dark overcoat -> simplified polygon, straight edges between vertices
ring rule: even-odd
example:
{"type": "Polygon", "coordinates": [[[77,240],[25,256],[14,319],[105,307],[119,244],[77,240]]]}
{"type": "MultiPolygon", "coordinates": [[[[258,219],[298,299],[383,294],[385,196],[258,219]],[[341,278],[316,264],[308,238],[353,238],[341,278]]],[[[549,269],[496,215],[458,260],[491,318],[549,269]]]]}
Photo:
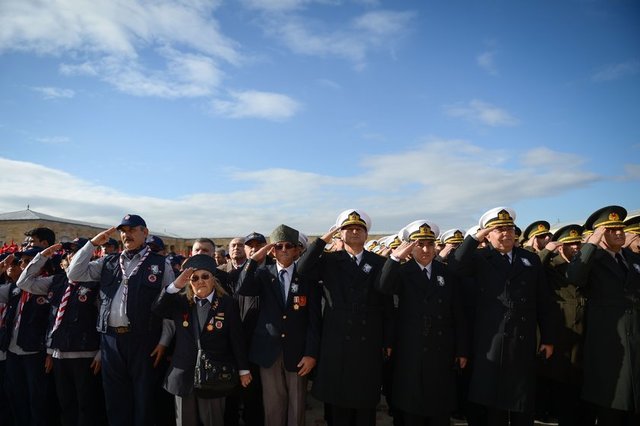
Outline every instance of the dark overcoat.
{"type": "Polygon", "coordinates": [[[540,360],[539,367],[539,374],[555,381],[579,386],[582,382],[583,336],[585,325],[585,315],[586,299],[576,284],[568,280],[567,271],[569,264],[561,255],[555,254],[545,249],[539,252],[539,256],[545,267],[548,282],[554,303],[562,322],[556,334],[556,339],[553,356],[547,360],[540,360]]]}
{"type": "Polygon", "coordinates": [[[316,239],[298,262],[298,270],[300,274],[323,282],[325,301],[320,354],[312,390],[313,395],[321,401],[342,407],[360,409],[372,409],[379,402],[382,379],[383,349],[391,345],[393,299],[377,290],[377,283],[385,258],[364,250],[362,261],[357,266],[346,251],[324,253],[324,240],[316,239]]]}
{"type": "Polygon", "coordinates": [[[445,265],[437,261],[432,262],[430,279],[425,275],[419,265],[413,259],[403,264],[388,258],[383,267],[380,282],[380,289],[385,293],[398,295],[399,303],[397,314],[397,333],[394,350],[395,365],[393,383],[393,402],[396,409],[416,415],[426,417],[447,415],[456,408],[456,382],[455,357],[468,357],[467,327],[456,277],[448,271],[445,265]]]}
{"type": "Polygon", "coordinates": [[[282,299],[276,264],[258,267],[258,263],[250,259],[245,265],[240,276],[239,294],[246,296],[260,296],[260,304],[257,323],[254,333],[249,354],[250,360],[264,368],[271,367],[282,352],[285,370],[296,373],[299,369],[298,364],[304,356],[309,356],[317,359],[320,345],[321,313],[320,289],[315,282],[310,282],[304,279],[294,270],[286,303],[282,299]]]}
{"type": "Polygon", "coordinates": [[[586,315],[587,326],[585,331],[584,354],[584,380],[582,398],[601,406],[619,410],[640,412],[640,256],[627,249],[622,249],[628,266],[628,272],[624,274],[611,253],[592,244],[584,244],[578,254],[572,261],[568,270],[569,279],[583,287],[588,300],[586,315]]]}
{"type": "Polygon", "coordinates": [[[537,255],[520,248],[514,248],[512,264],[508,263],[498,251],[491,247],[477,249],[478,241],[469,235],[449,260],[449,267],[460,273],[475,277],[478,288],[473,347],[474,363],[468,398],[475,403],[504,410],[530,413],[534,410],[537,343],[536,327],[540,327],[541,343],[553,344],[555,340],[553,333],[560,321],[556,316],[542,265],[537,255]]]}
{"type": "MultiPolygon", "coordinates": [[[[196,304],[191,304],[182,293],[169,294],[163,290],[151,308],[156,314],[165,318],[172,319],[175,325],[175,348],[163,387],[170,393],[179,396],[186,396],[191,394],[193,390],[195,367],[198,349],[196,338],[198,334],[202,349],[215,352],[215,360],[233,362],[239,370],[249,370],[247,356],[242,333],[238,309],[232,297],[226,295],[219,297],[217,306],[211,305],[204,325],[199,328],[196,304]]],[[[210,397],[206,392],[199,392],[198,396],[204,398],[210,397]]]]}

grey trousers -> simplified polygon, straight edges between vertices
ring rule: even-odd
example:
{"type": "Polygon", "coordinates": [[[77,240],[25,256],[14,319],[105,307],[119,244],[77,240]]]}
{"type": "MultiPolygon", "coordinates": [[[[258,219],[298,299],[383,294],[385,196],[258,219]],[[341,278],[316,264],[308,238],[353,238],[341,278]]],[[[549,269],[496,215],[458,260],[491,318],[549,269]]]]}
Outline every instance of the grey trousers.
{"type": "Polygon", "coordinates": [[[176,413],[176,422],[177,426],[193,426],[201,423],[205,426],[224,426],[224,415],[225,397],[208,399],[199,398],[192,393],[183,397],[175,395],[176,413]]]}
{"type": "Polygon", "coordinates": [[[268,368],[260,367],[260,374],[262,382],[264,407],[265,411],[265,426],[278,426],[295,425],[300,426],[305,425],[305,400],[308,380],[307,376],[301,377],[295,372],[286,371],[283,362],[282,352],[272,366],[268,368]]]}

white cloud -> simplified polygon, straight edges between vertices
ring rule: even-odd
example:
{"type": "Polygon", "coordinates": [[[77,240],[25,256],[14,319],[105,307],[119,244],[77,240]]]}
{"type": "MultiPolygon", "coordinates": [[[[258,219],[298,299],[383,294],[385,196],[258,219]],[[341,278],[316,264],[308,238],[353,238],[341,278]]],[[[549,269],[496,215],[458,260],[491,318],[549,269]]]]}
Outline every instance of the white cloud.
{"type": "Polygon", "coordinates": [[[519,120],[512,116],[509,112],[505,110],[480,100],[475,99],[465,104],[460,103],[455,105],[446,106],[445,109],[446,114],[453,117],[461,117],[473,122],[478,122],[492,127],[509,126],[514,126],[518,124],[519,120]]]}
{"type": "Polygon", "coordinates": [[[314,56],[343,58],[353,63],[356,69],[363,69],[366,65],[366,57],[373,51],[383,48],[392,48],[397,41],[407,32],[417,13],[410,11],[399,11],[381,10],[369,11],[342,23],[335,19],[329,23],[319,20],[316,15],[308,17],[298,10],[306,2],[297,2],[297,6],[294,11],[288,10],[280,14],[267,9],[262,21],[263,28],[267,34],[278,39],[294,53],[314,56]]]}
{"type": "Polygon", "coordinates": [[[496,65],[495,64],[496,51],[492,50],[488,50],[490,51],[485,51],[477,55],[476,60],[477,64],[487,73],[494,76],[498,74],[496,65]]]}
{"type": "Polygon", "coordinates": [[[61,57],[60,72],[65,75],[89,75],[100,78],[126,93],[145,96],[176,97],[208,96],[220,84],[222,76],[221,64],[236,66],[243,61],[238,44],[221,33],[218,23],[213,16],[220,2],[159,0],[151,2],[140,0],[97,0],[89,2],[81,0],[61,0],[53,2],[43,2],[32,0],[5,0],[0,18],[0,52],[21,51],[61,57]],[[149,54],[154,55],[150,60],[146,59],[149,54]]]}
{"type": "Polygon", "coordinates": [[[597,82],[602,82],[620,79],[629,76],[637,74],[640,72],[640,61],[636,60],[621,63],[608,65],[597,71],[591,76],[592,81],[597,82]]]}
{"type": "Polygon", "coordinates": [[[229,92],[229,100],[219,99],[212,101],[213,110],[216,114],[231,118],[244,118],[248,117],[275,120],[282,120],[290,118],[300,110],[301,106],[298,102],[288,96],[276,93],[256,91],[245,91],[243,92],[229,92]]]}
{"type": "Polygon", "coordinates": [[[42,95],[43,99],[50,100],[48,99],[67,98],[73,98],[75,95],[75,91],[68,89],[53,87],[33,87],[32,90],[36,91],[42,95]]]}
{"type": "MultiPolygon", "coordinates": [[[[243,235],[253,230],[267,233],[280,223],[285,223],[309,234],[318,234],[326,231],[341,210],[355,206],[367,211],[373,219],[373,233],[392,233],[418,217],[429,217],[444,229],[472,225],[479,213],[496,205],[513,205],[520,201],[542,199],[586,187],[603,178],[582,167],[583,159],[576,155],[536,148],[522,154],[482,148],[464,141],[432,139],[405,151],[364,157],[350,174],[337,176],[286,169],[240,170],[230,174],[231,183],[221,182],[223,187],[234,187],[233,182],[242,182],[242,190],[192,193],[177,199],[165,199],[120,191],[77,178],[68,173],[34,164],[0,158],[0,211],[22,210],[27,203],[38,212],[96,223],[113,224],[128,212],[135,212],[145,217],[151,229],[189,237],[204,235],[224,236],[243,235]],[[570,159],[568,163],[552,159],[570,159]],[[228,212],[241,212],[241,221],[238,214],[228,212]]],[[[628,170],[637,176],[637,165],[628,170]]]]}

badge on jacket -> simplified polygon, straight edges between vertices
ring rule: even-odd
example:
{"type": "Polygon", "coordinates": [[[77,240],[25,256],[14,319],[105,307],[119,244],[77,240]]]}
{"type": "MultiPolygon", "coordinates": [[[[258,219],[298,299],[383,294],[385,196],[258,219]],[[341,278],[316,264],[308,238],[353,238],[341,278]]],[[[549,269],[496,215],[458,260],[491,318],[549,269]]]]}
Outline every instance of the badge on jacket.
{"type": "Polygon", "coordinates": [[[521,258],[523,264],[527,267],[531,267],[532,265],[529,260],[525,258],[521,258]]]}
{"type": "Polygon", "coordinates": [[[443,276],[438,275],[437,278],[437,282],[439,286],[443,287],[445,284],[445,280],[443,276]]]}
{"type": "Polygon", "coordinates": [[[636,263],[634,263],[633,266],[635,270],[639,273],[640,273],[640,265],[636,263]]]}
{"type": "Polygon", "coordinates": [[[362,268],[363,272],[367,273],[368,274],[372,270],[372,266],[367,263],[365,263],[362,268]]]}

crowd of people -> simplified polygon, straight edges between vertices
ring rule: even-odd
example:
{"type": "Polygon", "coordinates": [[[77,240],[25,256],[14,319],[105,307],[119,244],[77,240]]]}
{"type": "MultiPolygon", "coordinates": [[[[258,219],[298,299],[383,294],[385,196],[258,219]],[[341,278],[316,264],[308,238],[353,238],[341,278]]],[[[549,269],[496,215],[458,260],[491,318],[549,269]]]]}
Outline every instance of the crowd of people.
{"type": "Polygon", "coordinates": [[[161,239],[150,235],[144,218],[128,213],[118,225],[90,237],[59,244],[52,230],[42,227],[28,230],[22,247],[0,255],[0,425],[305,425],[307,391],[324,404],[326,423],[331,426],[370,426],[376,424],[376,407],[384,394],[394,425],[449,426],[452,417],[464,418],[471,426],[533,425],[535,420],[555,419],[559,425],[640,425],[640,216],[629,218],[623,206],[606,206],[593,213],[584,224],[570,224],[553,230],[544,219],[519,230],[514,209],[499,206],[484,213],[475,228],[442,230],[429,219],[414,220],[396,234],[377,240],[368,239],[372,220],[360,209],[343,210],[325,234],[310,243],[305,234],[284,224],[275,228],[268,238],[256,232],[232,239],[225,251],[209,238],[196,238],[189,257],[167,252],[161,239]],[[206,351],[207,361],[231,366],[239,384],[222,394],[198,386],[196,360],[206,351]]]}

